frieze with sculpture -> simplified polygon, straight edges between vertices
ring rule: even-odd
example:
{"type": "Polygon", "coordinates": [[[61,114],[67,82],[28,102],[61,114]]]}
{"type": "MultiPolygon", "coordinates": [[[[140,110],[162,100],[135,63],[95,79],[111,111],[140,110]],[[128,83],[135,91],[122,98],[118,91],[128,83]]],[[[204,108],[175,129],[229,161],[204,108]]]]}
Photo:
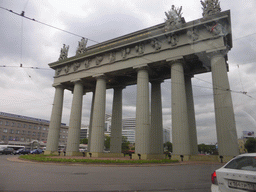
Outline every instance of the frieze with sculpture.
{"type": "Polygon", "coordinates": [[[139,55],[144,53],[145,49],[145,44],[143,43],[139,43],[139,44],[135,46],[135,50],[139,55]]]}
{"type": "Polygon", "coordinates": [[[188,30],[187,33],[188,38],[192,41],[195,41],[199,39],[199,33],[197,29],[195,28],[188,30]]]}
{"type": "Polygon", "coordinates": [[[70,66],[69,64],[65,66],[64,69],[65,73],[68,73],[70,71],[71,65],[70,66]]]}
{"type": "Polygon", "coordinates": [[[153,39],[152,41],[151,39],[151,45],[155,50],[156,51],[161,49],[161,45],[159,41],[157,39],[153,39]]]}
{"type": "Polygon", "coordinates": [[[103,56],[99,55],[100,56],[96,56],[96,65],[98,65],[102,62],[103,58],[103,56]]]}
{"type": "Polygon", "coordinates": [[[81,65],[81,63],[74,63],[73,66],[73,70],[75,71],[79,70],[78,69],[81,65]]]}
{"type": "MultiPolygon", "coordinates": [[[[92,66],[92,62],[97,65],[108,63],[112,63],[118,60],[127,59],[128,56],[136,57],[144,54],[145,52],[146,46],[151,46],[155,51],[159,51],[165,47],[166,49],[166,42],[169,46],[173,47],[177,46],[181,37],[181,34],[172,30],[176,30],[182,28],[186,22],[182,16],[182,7],[176,7],[172,4],[172,9],[165,13],[166,19],[163,27],[163,31],[165,35],[166,40],[162,42],[155,38],[148,41],[139,42],[136,44],[130,45],[130,47],[117,48],[117,49],[107,53],[95,56],[91,56],[81,63],[82,62],[75,63],[74,62],[72,66],[68,65],[64,67],[56,69],[56,76],[60,75],[63,68],[65,73],[70,73],[70,66],[74,69],[71,71],[76,71],[81,68],[81,64],[85,64],[83,69],[87,69],[92,66]],[[135,55],[130,53],[133,52],[138,53],[135,55]],[[135,48],[131,48],[132,45],[135,48]],[[103,58],[106,57],[106,60],[103,58]],[[104,59],[104,63],[102,62],[104,59]]],[[[204,18],[215,14],[221,11],[220,4],[219,0],[201,0],[202,7],[203,11],[203,16],[204,18]]],[[[220,21],[216,21],[204,25],[207,31],[209,31],[214,36],[226,36],[228,33],[227,24],[220,21]]],[[[199,30],[195,27],[187,28],[187,32],[182,35],[187,35],[188,39],[193,42],[199,40],[199,30]]],[[[86,53],[88,51],[86,47],[87,45],[88,39],[83,38],[78,42],[78,46],[76,52],[76,56],[82,54],[86,53]]],[[[68,55],[69,47],[63,44],[63,48],[61,48],[59,60],[60,61],[67,59],[68,55]]],[[[106,45],[102,46],[106,48],[106,45]]],[[[146,33],[151,33],[150,31],[146,33]]],[[[124,40],[127,41],[127,39],[124,40]]]]}
{"type": "Polygon", "coordinates": [[[177,45],[177,44],[179,40],[179,36],[177,34],[171,33],[173,34],[166,35],[167,41],[170,45],[171,44],[172,47],[177,45]]]}
{"type": "Polygon", "coordinates": [[[84,64],[86,69],[90,67],[90,65],[91,59],[88,59],[84,61],[84,64]]]}
{"type": "Polygon", "coordinates": [[[109,56],[109,60],[110,62],[114,62],[116,59],[116,52],[110,52],[109,56]]]}
{"type": "Polygon", "coordinates": [[[129,48],[125,48],[121,49],[121,56],[124,60],[127,56],[128,55],[129,55],[131,51],[131,49],[129,48]]]}

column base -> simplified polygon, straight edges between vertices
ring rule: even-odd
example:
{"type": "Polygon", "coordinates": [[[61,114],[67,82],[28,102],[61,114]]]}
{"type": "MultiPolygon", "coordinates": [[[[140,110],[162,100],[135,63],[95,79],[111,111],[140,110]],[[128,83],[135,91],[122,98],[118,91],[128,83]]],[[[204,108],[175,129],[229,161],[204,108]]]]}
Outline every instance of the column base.
{"type": "Polygon", "coordinates": [[[190,160],[190,156],[192,155],[181,155],[183,156],[179,155],[171,155],[171,159],[173,160],[184,161],[189,161],[190,160]]]}
{"type": "Polygon", "coordinates": [[[44,155],[58,155],[58,151],[44,151],[44,155]]]}
{"type": "Polygon", "coordinates": [[[111,158],[116,157],[121,158],[119,157],[123,157],[125,156],[121,153],[110,153],[96,152],[87,152],[86,155],[88,157],[97,157],[101,158],[99,157],[106,158],[111,158]]]}
{"type": "Polygon", "coordinates": [[[72,151],[74,152],[66,152],[66,156],[83,156],[83,153],[81,152],[76,152],[72,151]]]}
{"type": "Polygon", "coordinates": [[[139,154],[132,154],[132,159],[139,160],[140,159],[144,160],[151,159],[165,159],[166,155],[164,154],[141,154],[140,158],[138,155],[139,154]]]}
{"type": "Polygon", "coordinates": [[[223,158],[219,158],[222,156],[217,155],[183,155],[183,159],[180,155],[172,155],[171,158],[172,160],[185,161],[201,161],[214,162],[218,162],[225,163],[229,161],[234,157],[232,156],[223,156],[221,157],[223,158]]]}

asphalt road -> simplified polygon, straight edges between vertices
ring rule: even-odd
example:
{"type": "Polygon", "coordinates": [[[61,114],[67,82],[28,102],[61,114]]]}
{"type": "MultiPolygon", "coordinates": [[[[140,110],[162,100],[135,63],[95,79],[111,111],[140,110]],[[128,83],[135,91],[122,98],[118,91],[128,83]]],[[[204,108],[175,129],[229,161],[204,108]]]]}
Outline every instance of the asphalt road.
{"type": "Polygon", "coordinates": [[[167,191],[190,192],[206,192],[210,191],[211,179],[211,174],[215,169],[220,167],[222,165],[197,164],[166,166],[107,166],[77,165],[49,164],[26,162],[18,162],[6,160],[14,157],[10,155],[0,155],[0,192],[33,191],[100,191],[167,191]]]}

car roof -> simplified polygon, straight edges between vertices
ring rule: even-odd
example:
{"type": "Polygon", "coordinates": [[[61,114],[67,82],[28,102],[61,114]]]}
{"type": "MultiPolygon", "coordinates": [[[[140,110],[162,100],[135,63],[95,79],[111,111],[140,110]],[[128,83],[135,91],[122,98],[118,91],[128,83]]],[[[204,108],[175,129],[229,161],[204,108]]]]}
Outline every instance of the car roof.
{"type": "Polygon", "coordinates": [[[239,155],[236,157],[249,156],[256,156],[256,153],[247,153],[239,155]]]}

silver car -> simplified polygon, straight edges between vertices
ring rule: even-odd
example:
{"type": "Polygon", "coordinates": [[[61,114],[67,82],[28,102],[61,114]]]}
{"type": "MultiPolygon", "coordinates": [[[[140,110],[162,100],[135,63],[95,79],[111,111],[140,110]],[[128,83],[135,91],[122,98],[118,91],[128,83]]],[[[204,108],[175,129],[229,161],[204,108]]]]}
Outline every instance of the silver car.
{"type": "Polygon", "coordinates": [[[211,191],[214,192],[243,192],[247,191],[254,192],[256,191],[256,153],[250,153],[246,154],[243,154],[238,156],[234,158],[222,167],[221,168],[216,170],[212,175],[212,182],[211,191]]]}

